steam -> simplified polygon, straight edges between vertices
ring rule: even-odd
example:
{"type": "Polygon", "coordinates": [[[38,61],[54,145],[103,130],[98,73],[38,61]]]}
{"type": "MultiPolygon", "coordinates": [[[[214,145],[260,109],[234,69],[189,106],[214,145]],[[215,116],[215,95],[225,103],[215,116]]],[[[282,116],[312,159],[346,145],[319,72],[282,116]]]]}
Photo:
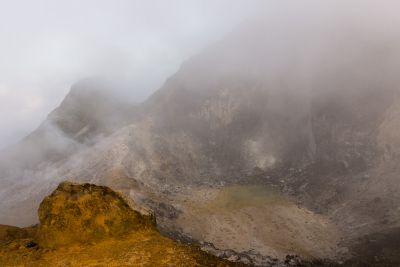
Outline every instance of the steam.
{"type": "MultiPolygon", "coordinates": [[[[199,1],[168,1],[168,3],[151,1],[145,3],[120,1],[109,3],[95,1],[55,3],[44,1],[35,2],[25,1],[14,3],[9,1],[3,5],[0,14],[2,21],[0,28],[2,59],[0,66],[0,124],[3,130],[0,136],[0,149],[16,142],[36,128],[61,101],[68,92],[70,85],[87,76],[106,76],[117,84],[113,93],[126,101],[135,102],[143,101],[163,84],[166,78],[177,71],[182,61],[202,50],[207,44],[214,43],[243,21],[262,18],[271,31],[265,36],[269,41],[268,50],[269,74],[278,76],[290,66],[303,69],[303,73],[297,73],[303,80],[311,79],[321,61],[321,54],[338,68],[361,55],[366,49],[370,50],[372,58],[384,54],[394,58],[391,52],[398,42],[396,38],[400,22],[397,13],[400,4],[393,1],[334,1],[327,2],[303,1],[296,3],[286,1],[199,1]],[[326,46],[337,47],[337,50],[326,50],[326,46]],[[353,47],[351,51],[343,51],[347,47],[353,47]],[[344,40],[347,46],[340,48],[344,40]],[[290,58],[291,62],[284,61],[285,57],[290,58]],[[303,49],[306,42],[308,49],[303,49]]],[[[394,61],[393,72],[399,66],[394,61]]]]}
{"type": "MultiPolygon", "coordinates": [[[[293,109],[297,108],[296,114],[305,114],[309,112],[306,107],[311,96],[316,95],[322,99],[327,99],[334,95],[345,102],[347,97],[353,93],[371,89],[394,88],[399,84],[400,54],[398,34],[400,19],[396,11],[400,4],[393,2],[353,1],[337,1],[326,3],[315,1],[304,1],[300,3],[261,1],[220,1],[216,3],[176,1],[165,3],[151,1],[145,4],[131,3],[121,1],[116,4],[85,2],[84,6],[77,8],[77,3],[69,2],[56,7],[53,3],[41,2],[33,6],[28,0],[23,10],[9,2],[0,14],[7,23],[0,24],[0,31],[7,42],[0,42],[0,49],[5,56],[0,67],[0,76],[4,78],[0,82],[0,123],[4,130],[0,136],[0,148],[9,145],[35,129],[62,100],[76,81],[89,76],[100,76],[107,87],[95,89],[110,97],[116,98],[116,106],[126,105],[127,109],[110,117],[100,110],[94,119],[100,124],[114,130],[125,123],[118,121],[133,103],[141,102],[162,86],[166,78],[180,69],[182,87],[188,86],[193,91],[201,91],[221,80],[225,81],[247,79],[252,83],[267,87],[274,93],[290,92],[304,103],[285,111],[284,116],[292,116],[293,109]]],[[[38,128],[46,131],[42,141],[35,143],[40,147],[44,145],[51,147],[56,155],[70,155],[89,146],[88,142],[76,141],[77,137],[92,126],[85,122],[69,136],[52,122],[47,121],[38,128]]],[[[10,177],[35,177],[23,168],[19,159],[10,163],[5,149],[3,156],[5,164],[15,166],[15,172],[10,177]]],[[[17,150],[25,151],[23,160],[29,165],[43,155],[37,156],[37,148],[25,146],[21,141],[17,150]]],[[[266,166],[275,160],[272,155],[262,156],[259,165],[266,166]]],[[[284,104],[284,100],[269,103],[271,110],[277,110],[284,104]]],[[[90,137],[91,145],[103,139],[106,135],[100,134],[90,137]]],[[[198,95],[192,93],[193,98],[184,98],[181,103],[192,104],[198,95]]],[[[254,144],[263,143],[263,140],[254,140],[249,149],[258,152],[254,144]]]]}

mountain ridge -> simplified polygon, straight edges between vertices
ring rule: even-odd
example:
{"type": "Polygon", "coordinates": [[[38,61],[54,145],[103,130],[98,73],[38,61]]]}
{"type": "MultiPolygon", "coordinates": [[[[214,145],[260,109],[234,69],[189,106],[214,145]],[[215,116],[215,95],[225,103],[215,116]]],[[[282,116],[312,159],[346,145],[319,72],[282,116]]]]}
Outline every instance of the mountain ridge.
{"type": "MultiPolygon", "coordinates": [[[[45,178],[20,181],[3,189],[0,195],[2,203],[0,221],[29,225],[36,220],[33,206],[62,180],[78,179],[83,182],[109,185],[116,190],[122,190],[140,204],[155,210],[164,234],[180,240],[182,236],[193,237],[200,242],[211,242],[225,249],[235,249],[240,252],[253,249],[281,257],[288,253],[295,254],[299,251],[320,257],[350,258],[360,253],[355,247],[369,246],[359,237],[397,229],[400,225],[397,201],[400,187],[396,181],[398,157],[397,137],[399,131],[397,119],[399,90],[395,85],[396,78],[392,69],[384,76],[379,75],[393,65],[387,54],[369,58],[370,48],[357,52],[355,59],[342,56],[335,62],[332,52],[353,52],[354,44],[345,40],[337,41],[324,52],[311,73],[306,73],[315,59],[306,60],[305,56],[278,46],[279,42],[268,27],[251,29],[251,24],[239,28],[226,39],[209,47],[183,64],[178,72],[167,79],[164,85],[144,102],[123,114],[116,125],[99,140],[40,170],[45,178]],[[267,218],[269,206],[237,208],[233,213],[199,215],[198,211],[213,202],[221,191],[235,186],[252,186],[278,188],[290,204],[279,206],[269,226],[262,230],[254,218],[267,218]],[[273,244],[268,231],[281,235],[277,227],[283,227],[293,240],[282,241],[284,245],[273,244]],[[338,239],[323,240],[323,229],[329,229],[338,239]],[[30,212],[24,212],[25,219],[12,217],[13,212],[22,211],[29,206],[30,212]],[[201,217],[207,218],[207,230],[201,231],[203,222],[201,217]],[[305,236],[310,226],[319,231],[309,232],[310,238],[305,236]],[[316,251],[317,247],[327,247],[324,251],[316,251]]],[[[73,138],[90,124],[90,119],[69,133],[73,138]]],[[[306,53],[314,48],[300,38],[298,50],[306,46],[306,53]]],[[[389,258],[384,251],[377,251],[380,259],[389,258]]]]}

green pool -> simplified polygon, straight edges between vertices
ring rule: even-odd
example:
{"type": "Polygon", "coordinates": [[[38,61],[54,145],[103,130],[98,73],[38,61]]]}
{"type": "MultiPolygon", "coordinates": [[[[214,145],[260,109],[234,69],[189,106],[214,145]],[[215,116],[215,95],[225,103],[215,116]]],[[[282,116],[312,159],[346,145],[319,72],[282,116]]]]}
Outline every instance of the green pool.
{"type": "Polygon", "coordinates": [[[253,206],[272,205],[282,205],[287,204],[287,200],[283,197],[279,189],[275,187],[267,186],[266,187],[260,186],[233,186],[221,190],[215,200],[205,206],[202,210],[210,212],[211,211],[220,211],[236,209],[253,206]]]}

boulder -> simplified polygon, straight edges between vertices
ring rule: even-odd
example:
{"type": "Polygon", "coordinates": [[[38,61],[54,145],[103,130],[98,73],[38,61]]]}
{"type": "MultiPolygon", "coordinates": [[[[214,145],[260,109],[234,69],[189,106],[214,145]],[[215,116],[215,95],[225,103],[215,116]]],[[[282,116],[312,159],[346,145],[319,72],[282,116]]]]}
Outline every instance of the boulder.
{"type": "Polygon", "coordinates": [[[43,247],[47,247],[66,246],[75,243],[80,243],[97,242],[106,238],[118,238],[123,237],[136,231],[156,230],[155,216],[152,212],[145,216],[132,208],[134,204],[132,200],[128,200],[121,194],[112,190],[105,186],[99,186],[92,184],[73,181],[67,181],[61,183],[55,191],[41,202],[38,212],[39,216],[39,227],[38,232],[33,241],[43,247]]]}

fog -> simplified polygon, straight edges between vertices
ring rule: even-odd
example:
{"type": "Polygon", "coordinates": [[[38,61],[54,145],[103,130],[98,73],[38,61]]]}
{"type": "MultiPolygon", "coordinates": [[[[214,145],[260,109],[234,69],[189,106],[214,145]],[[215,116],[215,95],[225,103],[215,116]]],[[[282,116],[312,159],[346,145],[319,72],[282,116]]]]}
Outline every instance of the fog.
{"type": "MultiPolygon", "coordinates": [[[[73,84],[84,78],[94,76],[106,77],[115,82],[113,94],[127,102],[135,103],[143,101],[163,84],[165,79],[177,71],[183,61],[200,52],[208,45],[216,43],[244,21],[260,18],[274,30],[270,37],[276,49],[297,54],[297,64],[304,67],[304,77],[310,77],[308,71],[315,70],[313,63],[318,60],[321,53],[326,53],[325,47],[339,41],[331,38],[331,32],[335,31],[334,38],[339,37],[337,33],[344,32],[339,43],[349,37],[349,45],[363,43],[367,46],[384,48],[397,42],[400,20],[398,15],[400,4],[393,1],[300,1],[136,1],[10,1],[2,0],[0,14],[0,49],[1,53],[0,74],[0,149],[11,145],[38,127],[50,112],[59,105],[73,84]],[[308,49],[302,52],[298,40],[308,44],[308,49]]],[[[337,66],[357,55],[348,54],[344,57],[338,57],[333,50],[332,59],[337,59],[337,66]]],[[[276,56],[273,60],[276,73],[281,68],[280,53],[270,53],[276,56]]],[[[357,47],[350,52],[357,52],[357,47]]]]}
{"type": "Polygon", "coordinates": [[[162,85],[166,78],[177,71],[182,61],[191,55],[200,51],[203,46],[220,38],[256,9],[258,2],[235,2],[227,1],[216,3],[197,1],[111,1],[34,1],[1,1],[0,20],[0,49],[1,53],[0,74],[0,122],[2,130],[0,136],[0,149],[15,142],[36,128],[52,109],[58,106],[68,92],[71,85],[83,78],[96,75],[109,77],[117,81],[120,89],[115,90],[122,98],[137,102],[143,100],[162,85]]]}
{"type": "MultiPolygon", "coordinates": [[[[400,153],[400,2],[388,1],[152,1],[3,1],[0,10],[0,171],[0,223],[21,226],[37,223],[37,209],[43,198],[51,193],[61,181],[72,180],[109,186],[155,211],[160,228],[182,241],[186,235],[220,248],[254,253],[270,261],[264,254],[274,250],[269,242],[285,255],[302,254],[343,260],[354,255],[354,248],[363,242],[372,247],[373,234],[397,232],[400,225],[400,186],[398,182],[400,153]],[[230,209],[231,202],[220,212],[212,208],[228,187],[237,185],[262,189],[275,188],[286,204],[262,203],[230,209]]],[[[378,253],[367,253],[361,249],[363,256],[373,255],[372,262],[376,262],[378,253]]],[[[243,195],[252,198],[250,191],[243,195]]]]}

